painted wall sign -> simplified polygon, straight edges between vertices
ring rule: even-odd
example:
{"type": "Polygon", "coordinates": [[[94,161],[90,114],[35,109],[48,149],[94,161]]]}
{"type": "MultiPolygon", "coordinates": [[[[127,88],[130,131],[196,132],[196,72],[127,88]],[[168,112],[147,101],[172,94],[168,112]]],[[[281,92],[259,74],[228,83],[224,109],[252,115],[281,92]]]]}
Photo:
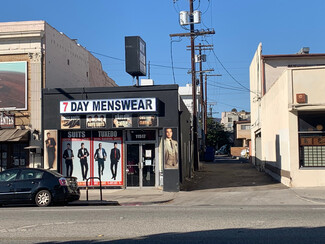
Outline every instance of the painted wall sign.
{"type": "Polygon", "coordinates": [[[7,115],[3,113],[0,113],[0,128],[15,128],[15,119],[14,115],[7,115]]]}
{"type": "Polygon", "coordinates": [[[76,114],[99,113],[110,113],[133,112],[154,112],[157,110],[156,103],[156,98],[127,98],[123,99],[111,99],[89,100],[83,100],[61,101],[60,104],[60,114],[76,114]]]}

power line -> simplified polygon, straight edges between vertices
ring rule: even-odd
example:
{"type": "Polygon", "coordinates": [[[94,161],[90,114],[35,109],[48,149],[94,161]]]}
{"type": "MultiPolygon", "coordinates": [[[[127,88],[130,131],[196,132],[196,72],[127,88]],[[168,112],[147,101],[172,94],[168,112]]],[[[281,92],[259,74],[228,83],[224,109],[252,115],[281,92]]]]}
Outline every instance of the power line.
{"type": "Polygon", "coordinates": [[[225,103],[220,102],[213,99],[210,99],[210,101],[214,101],[218,103],[216,104],[220,104],[228,106],[233,108],[237,108],[246,110],[248,108],[245,108],[238,106],[225,103]]]}
{"type": "Polygon", "coordinates": [[[210,2],[211,4],[210,0],[208,0],[209,4],[207,8],[202,14],[203,15],[208,11],[210,7],[210,2]]]}
{"type": "Polygon", "coordinates": [[[240,88],[237,89],[228,87],[220,86],[211,84],[207,84],[210,86],[217,87],[218,88],[230,90],[237,91],[246,91],[240,88]]]}
{"type": "Polygon", "coordinates": [[[228,70],[223,64],[215,53],[213,49],[212,51],[216,59],[222,67],[231,78],[238,84],[245,89],[249,91],[250,91],[250,89],[241,84],[228,70]]]}
{"type": "Polygon", "coordinates": [[[91,53],[101,56],[109,58],[116,60],[123,61],[124,61],[126,60],[114,57],[104,54],[99,53],[92,51],[88,51],[91,53]]]}
{"type": "MultiPolygon", "coordinates": [[[[114,57],[104,54],[98,53],[93,51],[89,51],[90,53],[94,54],[108,58],[120,61],[123,61],[124,63],[125,59],[118,58],[114,57]]],[[[190,68],[180,67],[174,67],[165,65],[155,64],[150,63],[151,66],[153,66],[165,68],[171,68],[184,70],[188,70],[190,68]]]]}

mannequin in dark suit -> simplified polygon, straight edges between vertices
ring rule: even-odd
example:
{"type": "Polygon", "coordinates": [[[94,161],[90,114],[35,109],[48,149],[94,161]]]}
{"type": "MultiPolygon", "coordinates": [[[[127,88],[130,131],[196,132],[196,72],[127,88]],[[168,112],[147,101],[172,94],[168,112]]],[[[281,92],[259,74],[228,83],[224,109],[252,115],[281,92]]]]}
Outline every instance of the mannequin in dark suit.
{"type": "Polygon", "coordinates": [[[49,168],[47,169],[52,169],[53,167],[54,162],[55,158],[56,146],[56,142],[54,138],[52,137],[51,136],[50,132],[48,132],[47,135],[47,140],[45,141],[47,150],[48,160],[48,164],[49,168]]]}
{"type": "Polygon", "coordinates": [[[100,178],[102,174],[103,176],[104,164],[105,159],[106,161],[107,154],[104,148],[102,148],[102,143],[99,143],[99,148],[97,149],[96,150],[94,157],[97,162],[98,160],[98,175],[100,178]]]}
{"type": "Polygon", "coordinates": [[[88,169],[87,156],[88,158],[89,154],[88,150],[84,147],[84,143],[81,143],[81,147],[78,151],[78,158],[80,158],[80,162],[81,166],[83,180],[85,180],[87,179],[88,169]]]}
{"type": "Polygon", "coordinates": [[[117,143],[115,141],[114,143],[114,147],[111,151],[110,156],[111,163],[110,168],[111,168],[112,176],[113,176],[112,179],[116,180],[117,168],[118,161],[120,160],[120,151],[117,147],[117,143]]]}
{"type": "Polygon", "coordinates": [[[67,150],[66,148],[63,154],[63,158],[65,159],[66,169],[66,175],[69,177],[71,177],[73,172],[73,160],[74,156],[73,151],[71,148],[71,146],[69,142],[67,145],[67,150]],[[69,170],[70,168],[70,172],[69,170]]]}

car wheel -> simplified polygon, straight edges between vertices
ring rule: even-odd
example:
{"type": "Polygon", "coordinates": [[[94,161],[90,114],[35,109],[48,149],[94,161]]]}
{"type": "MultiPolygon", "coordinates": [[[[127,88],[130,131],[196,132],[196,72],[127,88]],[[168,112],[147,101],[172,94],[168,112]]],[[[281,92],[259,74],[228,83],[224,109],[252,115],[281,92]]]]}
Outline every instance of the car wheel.
{"type": "Polygon", "coordinates": [[[50,205],[51,203],[51,195],[49,191],[47,190],[42,190],[38,192],[35,197],[35,201],[37,205],[37,206],[42,207],[46,207],[50,205]]]}

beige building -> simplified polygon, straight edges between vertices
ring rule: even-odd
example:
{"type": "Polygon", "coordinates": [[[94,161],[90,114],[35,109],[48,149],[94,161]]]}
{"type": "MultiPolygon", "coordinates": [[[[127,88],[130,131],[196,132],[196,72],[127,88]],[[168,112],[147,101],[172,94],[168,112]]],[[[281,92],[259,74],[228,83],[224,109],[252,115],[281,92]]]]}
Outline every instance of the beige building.
{"type": "Polygon", "coordinates": [[[249,147],[249,142],[251,139],[251,129],[250,131],[251,124],[249,120],[245,120],[247,121],[237,121],[234,123],[235,141],[234,143],[236,147],[249,147]]]}
{"type": "Polygon", "coordinates": [[[236,121],[249,120],[250,118],[250,112],[248,112],[242,111],[238,112],[235,110],[228,112],[222,112],[221,119],[221,124],[223,124],[225,131],[232,132],[234,132],[234,124],[236,121]]]}
{"type": "Polygon", "coordinates": [[[0,170],[12,167],[25,166],[36,167],[42,162],[42,150],[43,140],[41,119],[42,113],[42,88],[90,87],[95,86],[116,86],[115,82],[102,70],[101,62],[75,40],[71,39],[64,34],[58,31],[44,21],[26,21],[24,22],[12,22],[0,23],[0,108],[1,112],[0,127],[0,170]],[[26,146],[30,148],[32,153],[27,153],[26,146]],[[20,70],[16,70],[18,66],[20,70]]]}
{"type": "Polygon", "coordinates": [[[325,186],[325,100],[324,96],[325,84],[324,80],[325,74],[325,54],[309,54],[308,50],[293,55],[262,55],[262,45],[260,44],[250,65],[251,113],[251,120],[252,126],[251,130],[252,146],[251,151],[253,163],[261,169],[265,169],[267,173],[288,186],[294,187],[325,186]]]}

